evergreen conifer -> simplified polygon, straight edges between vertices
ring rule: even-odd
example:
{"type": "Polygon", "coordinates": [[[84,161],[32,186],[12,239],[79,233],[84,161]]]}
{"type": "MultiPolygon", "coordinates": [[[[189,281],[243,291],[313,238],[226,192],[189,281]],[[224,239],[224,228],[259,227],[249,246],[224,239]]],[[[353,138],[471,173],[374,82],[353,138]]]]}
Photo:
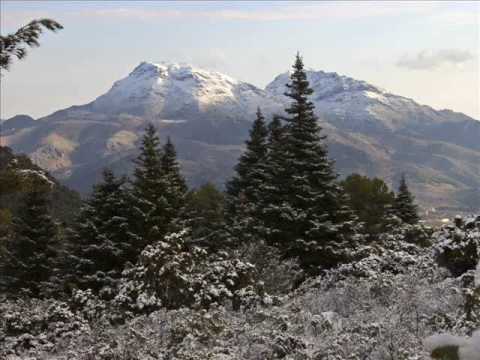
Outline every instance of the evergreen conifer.
{"type": "Polygon", "coordinates": [[[124,187],[126,180],[122,178],[116,178],[111,170],[105,169],[103,173],[103,181],[99,184],[95,185],[92,195],[82,208],[74,227],[69,234],[71,248],[68,258],[70,276],[68,280],[83,289],[89,288],[95,291],[102,289],[113,289],[126,263],[135,263],[138,255],[142,250],[139,237],[132,232],[129,215],[128,198],[124,187]]]}
{"type": "Polygon", "coordinates": [[[236,174],[227,185],[227,202],[226,206],[227,216],[227,222],[230,232],[234,237],[244,241],[249,241],[262,235],[261,230],[263,226],[261,221],[260,206],[261,201],[264,195],[261,190],[265,181],[266,171],[267,142],[268,132],[264,117],[259,108],[256,114],[256,118],[252,125],[249,138],[246,142],[246,149],[240,158],[235,170],[236,174]]]}
{"type": "Polygon", "coordinates": [[[404,222],[413,225],[419,223],[418,208],[415,203],[413,194],[409,190],[406,179],[404,173],[401,178],[400,183],[397,194],[395,198],[394,209],[394,213],[404,222]]]}
{"type": "Polygon", "coordinates": [[[167,186],[165,179],[163,175],[162,162],[164,155],[160,145],[160,141],[153,124],[148,124],[140,148],[140,153],[134,162],[136,166],[134,170],[131,193],[132,209],[132,216],[136,233],[142,240],[141,248],[151,243],[157,239],[161,239],[168,232],[168,220],[169,216],[168,211],[167,186]]]}
{"type": "MultiPolygon", "coordinates": [[[[184,212],[184,208],[188,189],[185,180],[180,171],[180,167],[177,158],[175,147],[171,141],[169,136],[166,143],[163,147],[161,159],[161,167],[162,175],[166,188],[165,196],[168,206],[165,215],[165,220],[167,224],[173,225],[173,222],[179,218],[180,214],[184,212]]],[[[169,230],[173,230],[170,225],[169,230]]]]}
{"type": "Polygon", "coordinates": [[[57,254],[57,226],[50,215],[47,185],[41,179],[32,180],[32,187],[26,195],[18,216],[13,219],[13,236],[9,237],[5,248],[6,252],[3,257],[1,273],[2,280],[0,284],[11,294],[25,292],[34,297],[39,297],[43,295],[49,284],[53,272],[53,268],[57,254]]]}
{"type": "Polygon", "coordinates": [[[314,106],[309,98],[313,91],[310,87],[301,57],[297,55],[286,94],[292,101],[285,111],[289,116],[283,119],[288,123],[284,126],[281,144],[282,149],[278,151],[274,172],[270,179],[275,178],[275,183],[267,184],[277,196],[272,196],[273,203],[267,203],[266,210],[270,220],[267,227],[270,234],[270,242],[277,243],[287,256],[298,257],[303,268],[308,271],[315,272],[320,268],[331,267],[349,259],[355,246],[355,225],[353,214],[346,204],[345,196],[336,180],[337,176],[329,159],[326,147],[324,143],[325,136],[320,134],[321,129],[314,114],[314,106]]]}

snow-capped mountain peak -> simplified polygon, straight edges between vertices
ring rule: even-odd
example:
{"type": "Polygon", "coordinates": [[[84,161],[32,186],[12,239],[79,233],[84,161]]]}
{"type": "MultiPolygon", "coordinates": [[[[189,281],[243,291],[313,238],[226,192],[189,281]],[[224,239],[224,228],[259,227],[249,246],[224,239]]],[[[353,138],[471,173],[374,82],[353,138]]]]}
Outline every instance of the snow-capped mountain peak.
{"type": "Polygon", "coordinates": [[[237,84],[238,81],[228,76],[218,72],[201,69],[185,63],[155,62],[157,63],[142,61],[129,75],[129,77],[142,78],[149,78],[153,77],[166,79],[167,78],[172,78],[181,81],[193,78],[199,81],[204,81],[213,80],[222,81],[226,83],[237,84]]]}
{"type": "Polygon", "coordinates": [[[126,77],[116,82],[108,92],[95,100],[91,105],[93,111],[123,113],[154,117],[179,118],[183,114],[202,113],[207,112],[220,105],[229,107],[228,113],[235,115],[241,110],[234,107],[242,107],[242,112],[246,108],[253,113],[255,108],[265,104],[265,92],[253,86],[239,81],[221,73],[197,68],[187,64],[159,62],[160,63],[142,62],[126,77]]]}
{"type": "MultiPolygon", "coordinates": [[[[428,122],[432,119],[437,117],[435,110],[427,106],[421,106],[410,99],[395,95],[366,82],[332,72],[309,70],[305,71],[311,87],[314,91],[312,98],[318,114],[321,114],[324,119],[334,119],[336,127],[358,131],[386,130],[391,131],[400,129],[416,124],[428,122]],[[411,116],[413,112],[417,116],[411,116]]],[[[266,87],[266,91],[273,96],[289,101],[284,95],[287,90],[286,85],[289,81],[290,71],[279,75],[266,87]]]]}

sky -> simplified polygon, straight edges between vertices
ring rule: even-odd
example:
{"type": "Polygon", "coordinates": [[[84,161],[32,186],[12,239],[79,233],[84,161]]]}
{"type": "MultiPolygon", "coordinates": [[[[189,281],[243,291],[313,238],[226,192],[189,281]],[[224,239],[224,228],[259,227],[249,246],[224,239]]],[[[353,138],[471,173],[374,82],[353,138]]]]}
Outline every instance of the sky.
{"type": "Polygon", "coordinates": [[[12,32],[32,19],[46,17],[55,19],[65,27],[57,34],[46,33],[40,38],[41,46],[31,50],[24,60],[16,62],[0,77],[0,118],[6,119],[17,114],[27,114],[37,118],[72,105],[80,105],[91,101],[108,90],[116,80],[126,76],[141,61],[160,61],[188,63],[200,67],[221,72],[263,88],[277,75],[289,69],[298,50],[308,68],[338,73],[371,83],[392,93],[408,97],[437,109],[453,109],[480,120],[480,2],[459,1],[455,2],[379,1],[285,2],[235,1],[229,2],[129,1],[19,1],[0,0],[0,29],[2,36],[12,32]]]}

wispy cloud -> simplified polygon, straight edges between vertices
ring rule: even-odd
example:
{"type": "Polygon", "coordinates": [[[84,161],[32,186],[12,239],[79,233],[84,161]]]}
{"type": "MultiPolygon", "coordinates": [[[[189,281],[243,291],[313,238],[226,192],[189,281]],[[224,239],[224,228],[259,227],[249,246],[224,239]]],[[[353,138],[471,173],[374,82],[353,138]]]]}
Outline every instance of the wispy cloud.
{"type": "Polygon", "coordinates": [[[84,16],[92,16],[112,18],[127,18],[143,20],[165,18],[200,18],[222,20],[270,21],[315,20],[324,20],[333,19],[337,20],[386,16],[394,16],[406,14],[412,14],[427,13],[441,5],[435,2],[411,2],[409,6],[399,6],[401,2],[393,2],[388,3],[377,1],[362,2],[358,1],[339,1],[341,2],[307,3],[303,2],[286,3],[259,2],[257,6],[248,9],[244,9],[234,6],[230,9],[217,9],[213,6],[206,6],[201,10],[195,9],[171,10],[134,7],[122,7],[84,10],[80,13],[84,16]]]}
{"type": "Polygon", "coordinates": [[[413,70],[429,70],[437,68],[443,65],[461,65],[475,58],[474,54],[467,50],[457,49],[441,49],[439,50],[425,50],[413,55],[405,55],[398,60],[397,66],[413,70]]]}
{"type": "MultiPolygon", "coordinates": [[[[365,18],[374,18],[408,16],[421,16],[430,17],[434,15],[442,16],[451,13],[451,9],[442,2],[432,1],[388,1],[339,1],[317,2],[282,2],[260,1],[247,5],[241,2],[177,2],[178,6],[173,7],[167,2],[118,2],[112,1],[89,6],[87,1],[84,6],[67,6],[59,6],[52,15],[64,17],[98,18],[114,20],[118,19],[123,20],[128,19],[142,21],[165,19],[197,19],[235,21],[273,22],[292,21],[346,21],[365,18]]],[[[23,10],[7,10],[8,16],[3,17],[4,26],[17,26],[29,18],[45,15],[46,11],[29,11],[23,10]]],[[[457,17],[466,18],[471,22],[471,16],[464,13],[471,13],[470,9],[457,9],[457,17]]]]}

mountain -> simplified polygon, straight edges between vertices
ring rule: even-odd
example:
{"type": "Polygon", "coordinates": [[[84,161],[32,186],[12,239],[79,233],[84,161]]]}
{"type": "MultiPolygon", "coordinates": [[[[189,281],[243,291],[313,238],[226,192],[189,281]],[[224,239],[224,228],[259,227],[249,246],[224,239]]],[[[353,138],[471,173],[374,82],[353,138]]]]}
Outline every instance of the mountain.
{"type": "Polygon", "coordinates": [[[154,64],[143,62],[135,68],[129,76],[115,83],[109,91],[92,102],[89,109],[94,112],[120,115],[124,113],[140,116],[149,119],[156,119],[161,118],[168,121],[169,118],[179,119],[179,118],[200,120],[212,117],[218,118],[223,121],[244,119],[245,113],[251,115],[255,113],[258,106],[270,108],[278,106],[274,99],[269,99],[265,92],[249,84],[238,81],[223,74],[194,68],[188,65],[170,64],[154,64]]]}
{"type": "MultiPolygon", "coordinates": [[[[269,118],[272,113],[281,113],[289,99],[283,95],[289,73],[280,74],[264,90],[217,72],[203,70],[188,65],[142,62],[126,77],[116,82],[108,92],[88,104],[64,109],[32,122],[8,120],[9,127],[4,127],[6,143],[17,151],[25,152],[38,164],[69,185],[85,193],[98,178],[102,167],[109,166],[120,172],[129,172],[132,166],[130,160],[136,155],[136,146],[146,123],[150,121],[156,125],[162,138],[170,135],[177,146],[184,171],[193,186],[210,180],[220,185],[229,177],[240,153],[258,105],[269,118]]],[[[320,123],[328,137],[330,154],[336,161],[337,170],[343,175],[353,172],[382,177],[392,184],[396,184],[401,174],[405,173],[421,204],[426,208],[448,207],[452,211],[468,210],[480,207],[480,122],[465,115],[447,110],[440,111],[421,105],[410,99],[392,94],[373,85],[334,73],[310,70],[306,73],[315,92],[312,96],[320,123]]]]}
{"type": "Polygon", "coordinates": [[[27,115],[17,115],[13,117],[4,121],[0,121],[3,130],[6,131],[12,131],[24,128],[30,127],[35,125],[35,120],[31,117],[27,115]]]}

